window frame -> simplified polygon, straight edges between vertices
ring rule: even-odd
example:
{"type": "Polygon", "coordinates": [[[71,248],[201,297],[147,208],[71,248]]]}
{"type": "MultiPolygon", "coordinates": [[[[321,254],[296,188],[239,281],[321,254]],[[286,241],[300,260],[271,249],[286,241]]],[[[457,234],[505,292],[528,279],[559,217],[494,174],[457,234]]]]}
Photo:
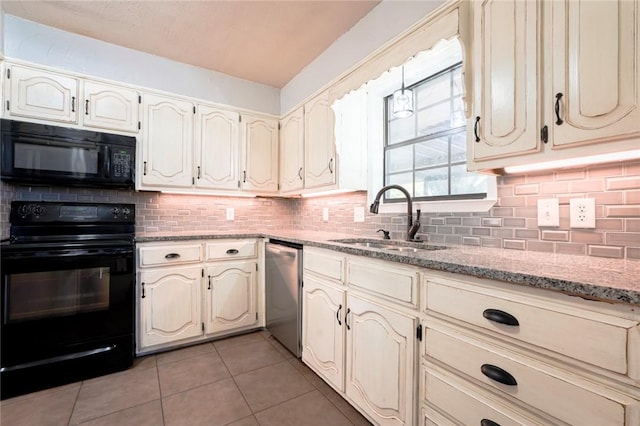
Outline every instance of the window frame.
{"type": "MultiPolygon", "coordinates": [[[[452,186],[452,167],[466,165],[467,159],[460,161],[451,161],[451,154],[452,148],[450,140],[447,147],[448,162],[416,168],[414,150],[412,157],[412,167],[396,174],[411,172],[413,178],[412,199],[416,202],[426,202],[460,200],[475,200],[487,198],[488,192],[460,194],[451,194],[452,186]],[[447,173],[447,190],[448,194],[432,196],[415,196],[415,176],[417,172],[443,168],[446,167],[447,173]]],[[[389,142],[389,132],[390,116],[392,112],[391,101],[393,93],[383,97],[384,115],[383,160],[383,182],[388,185],[387,178],[395,173],[387,174],[387,153],[394,149],[405,147],[413,147],[424,142],[454,135],[461,135],[466,136],[467,128],[466,119],[464,124],[409,139],[391,144],[389,142]]],[[[463,67],[463,61],[458,61],[410,85],[406,88],[415,91],[420,87],[447,74],[450,75],[459,69],[462,77],[463,67]]],[[[387,191],[383,198],[383,203],[400,203],[407,201],[403,198],[390,198],[387,191]]],[[[427,107],[446,102],[452,103],[456,96],[452,95],[453,91],[453,82],[450,78],[450,96],[443,100],[427,107]]],[[[416,112],[411,116],[414,120],[418,113],[416,104],[416,112]]],[[[458,96],[462,98],[462,91],[458,96]]]]}

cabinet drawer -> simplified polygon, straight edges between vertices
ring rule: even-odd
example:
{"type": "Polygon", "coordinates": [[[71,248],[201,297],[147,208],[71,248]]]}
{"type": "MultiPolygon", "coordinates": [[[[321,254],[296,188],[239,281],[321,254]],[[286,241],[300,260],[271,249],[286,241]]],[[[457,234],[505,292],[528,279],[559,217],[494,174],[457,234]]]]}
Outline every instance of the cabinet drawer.
{"type": "Polygon", "coordinates": [[[315,273],[315,274],[334,280],[344,282],[345,276],[345,265],[346,259],[344,255],[324,250],[304,248],[303,260],[304,270],[315,273]]]}
{"type": "Polygon", "coordinates": [[[257,257],[257,244],[256,240],[227,240],[229,241],[224,240],[219,242],[206,243],[206,261],[219,260],[229,260],[249,258],[253,258],[257,257]]]}
{"type": "MultiPolygon", "coordinates": [[[[448,415],[454,418],[458,424],[469,425],[481,425],[484,420],[489,420],[501,426],[522,425],[540,425],[550,423],[534,417],[531,413],[526,413],[503,400],[499,400],[463,379],[432,364],[428,363],[422,367],[421,374],[423,389],[426,389],[426,401],[448,415]]],[[[425,409],[425,418],[429,411],[425,409]]],[[[433,412],[430,417],[434,417],[433,412]]]]}
{"type": "Polygon", "coordinates": [[[412,308],[418,308],[419,298],[418,294],[419,284],[419,273],[417,269],[401,267],[389,262],[379,261],[370,261],[350,258],[348,269],[349,273],[348,280],[349,286],[353,286],[375,295],[412,308]]]}
{"type": "Polygon", "coordinates": [[[425,344],[427,356],[437,360],[475,379],[486,387],[507,398],[514,398],[567,423],[577,425],[625,425],[625,419],[638,409],[638,401],[591,383],[572,374],[566,373],[542,363],[473,337],[441,327],[438,331],[429,327],[426,331],[425,344]],[[507,385],[509,378],[515,381],[507,385]]]}
{"type": "Polygon", "coordinates": [[[140,265],[142,267],[170,265],[193,263],[202,262],[202,251],[201,244],[185,244],[183,245],[175,245],[143,246],[139,247],[140,265]]]}
{"type": "Polygon", "coordinates": [[[491,289],[452,280],[431,279],[426,275],[427,283],[426,307],[428,311],[437,312],[511,338],[519,340],[619,373],[627,375],[638,381],[638,359],[640,359],[640,346],[637,342],[640,335],[640,328],[638,322],[596,312],[580,309],[576,307],[516,294],[498,289],[491,289]],[[505,312],[517,319],[519,325],[512,326],[497,322],[505,312]]]}

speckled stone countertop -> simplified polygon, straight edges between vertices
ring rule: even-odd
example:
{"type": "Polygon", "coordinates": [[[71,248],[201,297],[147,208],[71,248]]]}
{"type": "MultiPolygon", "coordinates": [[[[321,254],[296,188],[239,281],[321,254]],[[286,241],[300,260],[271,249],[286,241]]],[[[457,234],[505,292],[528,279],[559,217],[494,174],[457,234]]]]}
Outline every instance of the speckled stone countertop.
{"type": "Polygon", "coordinates": [[[414,252],[397,252],[380,249],[360,247],[331,241],[338,239],[377,239],[373,237],[318,232],[274,230],[274,231],[241,233],[237,232],[219,233],[167,235],[150,234],[136,236],[136,242],[193,240],[197,239],[242,238],[270,238],[333,250],[346,253],[402,263],[443,271],[503,281],[516,284],[548,289],[592,299],[640,305],[640,261],[600,258],[588,256],[569,255],[469,246],[447,245],[445,249],[414,252]]]}

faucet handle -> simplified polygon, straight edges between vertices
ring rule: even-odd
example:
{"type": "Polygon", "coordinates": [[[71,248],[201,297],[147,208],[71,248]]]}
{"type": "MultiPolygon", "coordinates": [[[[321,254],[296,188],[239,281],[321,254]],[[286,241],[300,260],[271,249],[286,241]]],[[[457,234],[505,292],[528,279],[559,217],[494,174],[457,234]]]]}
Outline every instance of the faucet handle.
{"type": "Polygon", "coordinates": [[[380,229],[375,232],[383,232],[383,239],[389,240],[390,238],[389,233],[391,232],[383,229],[380,229]]]}

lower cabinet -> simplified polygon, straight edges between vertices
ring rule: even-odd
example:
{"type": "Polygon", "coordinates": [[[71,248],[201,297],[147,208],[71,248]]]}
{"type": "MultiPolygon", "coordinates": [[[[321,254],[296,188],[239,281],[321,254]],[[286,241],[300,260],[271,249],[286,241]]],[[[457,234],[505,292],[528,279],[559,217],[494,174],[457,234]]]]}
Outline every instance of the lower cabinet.
{"type": "Polygon", "coordinates": [[[229,263],[225,262],[219,265],[207,267],[205,275],[204,306],[205,332],[208,334],[243,328],[256,325],[258,319],[257,296],[257,262],[251,261],[229,263]]]}
{"type": "Polygon", "coordinates": [[[259,316],[259,284],[258,269],[260,254],[257,240],[194,240],[188,242],[168,243],[138,243],[138,264],[139,268],[137,298],[138,302],[137,353],[142,354],[202,340],[234,332],[256,328],[260,325],[259,316]]]}
{"type": "MultiPolygon", "coordinates": [[[[336,274],[323,276],[318,265],[325,261],[328,265],[345,264],[348,270],[350,257],[344,263],[339,253],[333,259],[330,252],[305,248],[304,259],[305,264],[303,296],[303,361],[377,425],[413,425],[417,418],[415,413],[416,359],[417,345],[416,341],[417,313],[395,305],[387,300],[373,298],[369,295],[350,288],[349,281],[335,280],[336,274]]],[[[383,267],[385,262],[371,261],[372,266],[383,267]]],[[[372,282],[373,288],[379,288],[379,283],[372,282]]],[[[327,267],[324,271],[335,272],[333,268],[327,267]]]]}
{"type": "Polygon", "coordinates": [[[140,271],[140,322],[139,333],[141,346],[146,347],[196,337],[202,335],[201,324],[201,268],[197,266],[191,267],[166,268],[140,271]]]}

